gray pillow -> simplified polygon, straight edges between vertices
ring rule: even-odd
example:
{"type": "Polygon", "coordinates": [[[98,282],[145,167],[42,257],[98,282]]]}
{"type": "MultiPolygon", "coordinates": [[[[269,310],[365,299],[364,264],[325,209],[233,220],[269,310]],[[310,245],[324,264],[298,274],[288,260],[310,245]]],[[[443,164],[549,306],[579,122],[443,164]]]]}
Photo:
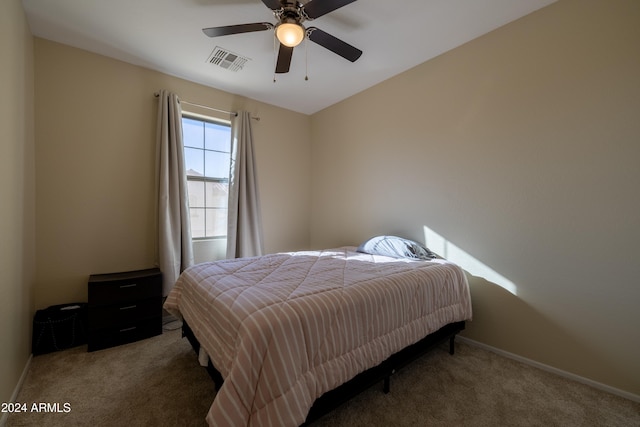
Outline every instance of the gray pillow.
{"type": "Polygon", "coordinates": [[[359,252],[375,255],[381,255],[398,258],[421,260],[431,260],[437,256],[427,248],[419,243],[411,240],[395,236],[376,236],[362,243],[356,250],[359,252]]]}

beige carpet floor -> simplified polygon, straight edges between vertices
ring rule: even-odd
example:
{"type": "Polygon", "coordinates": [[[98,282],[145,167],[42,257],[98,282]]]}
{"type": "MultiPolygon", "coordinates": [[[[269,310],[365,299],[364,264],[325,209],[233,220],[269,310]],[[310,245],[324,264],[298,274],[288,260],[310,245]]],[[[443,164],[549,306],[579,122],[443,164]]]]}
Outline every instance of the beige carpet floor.
{"type": "MultiPolygon", "coordinates": [[[[391,394],[382,394],[382,385],[372,387],[336,410],[316,421],[313,426],[616,426],[626,427],[640,426],[640,404],[554,375],[464,343],[457,342],[455,356],[449,356],[447,344],[435,349],[394,375],[391,382],[391,394]]],[[[206,413],[215,395],[213,383],[204,369],[197,364],[196,356],[186,339],[182,339],[178,329],[146,340],[88,354],[85,346],[35,357],[17,401],[27,404],[28,412],[10,414],[7,426],[204,426],[206,413]],[[31,412],[32,403],[59,404],[60,412],[31,412]]]]}

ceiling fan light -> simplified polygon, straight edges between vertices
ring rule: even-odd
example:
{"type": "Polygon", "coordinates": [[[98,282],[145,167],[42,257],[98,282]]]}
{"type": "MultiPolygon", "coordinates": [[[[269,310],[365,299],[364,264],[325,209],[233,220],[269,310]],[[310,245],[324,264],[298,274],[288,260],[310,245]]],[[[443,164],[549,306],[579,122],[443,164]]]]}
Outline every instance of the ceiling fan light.
{"type": "Polygon", "coordinates": [[[281,23],[276,27],[275,32],[276,36],[280,43],[288,47],[294,47],[300,44],[304,38],[305,32],[304,28],[300,25],[295,23],[281,23]]]}

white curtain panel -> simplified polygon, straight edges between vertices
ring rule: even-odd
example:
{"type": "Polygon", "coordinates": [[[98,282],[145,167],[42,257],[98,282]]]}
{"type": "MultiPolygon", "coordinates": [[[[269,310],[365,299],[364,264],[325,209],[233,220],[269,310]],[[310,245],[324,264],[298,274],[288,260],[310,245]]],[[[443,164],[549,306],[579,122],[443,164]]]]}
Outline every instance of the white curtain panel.
{"type": "Polygon", "coordinates": [[[156,161],[157,161],[156,179],[157,199],[157,256],[156,261],[163,275],[163,295],[167,296],[182,271],[193,264],[194,260],[191,237],[186,174],[185,170],[182,126],[181,121],[182,117],[179,99],[176,94],[162,90],[159,94],[156,161]]]}
{"type": "Polygon", "coordinates": [[[239,111],[236,117],[232,119],[232,131],[231,160],[229,182],[228,226],[227,241],[227,258],[233,258],[257,256],[263,254],[263,239],[257,175],[250,116],[249,112],[239,111]]]}

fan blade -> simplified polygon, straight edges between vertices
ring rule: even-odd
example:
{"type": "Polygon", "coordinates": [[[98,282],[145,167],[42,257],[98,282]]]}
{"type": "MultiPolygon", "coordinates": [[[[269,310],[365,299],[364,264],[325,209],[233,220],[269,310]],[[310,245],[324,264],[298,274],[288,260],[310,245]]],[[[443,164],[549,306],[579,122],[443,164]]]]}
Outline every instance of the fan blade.
{"type": "Polygon", "coordinates": [[[280,44],[276,67],[275,73],[285,73],[289,72],[291,61],[292,59],[293,47],[288,47],[284,45],[280,44]]]}
{"type": "Polygon", "coordinates": [[[207,36],[212,37],[224,36],[228,35],[251,32],[267,30],[273,28],[273,25],[269,23],[253,23],[249,24],[245,24],[226,26],[206,28],[202,30],[207,36]]]}
{"type": "Polygon", "coordinates": [[[282,8],[282,6],[279,0],[262,0],[262,1],[269,9],[273,10],[277,10],[281,8],[282,8]]]}
{"type": "Polygon", "coordinates": [[[315,27],[311,27],[307,29],[307,33],[310,40],[318,44],[352,62],[354,62],[362,55],[362,51],[347,43],[315,27]]]}
{"type": "Polygon", "coordinates": [[[312,0],[305,4],[303,8],[305,13],[310,19],[314,19],[347,5],[357,0],[312,0]]]}

